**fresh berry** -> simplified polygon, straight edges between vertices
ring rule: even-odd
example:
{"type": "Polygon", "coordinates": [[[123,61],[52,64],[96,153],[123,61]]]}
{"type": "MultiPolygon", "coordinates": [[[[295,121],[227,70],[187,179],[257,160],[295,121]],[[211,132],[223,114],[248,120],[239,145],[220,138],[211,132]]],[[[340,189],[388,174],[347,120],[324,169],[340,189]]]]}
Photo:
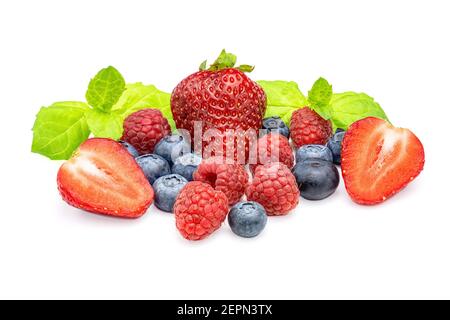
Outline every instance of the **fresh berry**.
{"type": "Polygon", "coordinates": [[[139,152],[130,144],[124,141],[120,140],[118,142],[135,158],[139,156],[139,152]]]}
{"type": "Polygon", "coordinates": [[[63,164],[58,171],[57,182],[59,191],[65,201],[73,206],[90,212],[128,218],[136,218],[142,216],[152,203],[154,194],[152,188],[132,156],[118,143],[110,139],[98,138],[93,138],[85,141],[67,162],[63,164]]]}
{"type": "Polygon", "coordinates": [[[316,159],[308,159],[297,163],[293,169],[293,173],[299,187],[301,196],[306,199],[311,200],[321,200],[333,194],[339,185],[339,173],[333,162],[316,159]]]}
{"type": "Polygon", "coordinates": [[[327,146],[321,145],[311,144],[313,145],[304,145],[297,149],[296,154],[296,162],[299,162],[310,159],[318,159],[326,161],[333,162],[333,155],[331,151],[327,146]]]}
{"type": "Polygon", "coordinates": [[[228,222],[232,230],[236,235],[247,238],[254,237],[260,234],[265,227],[267,220],[267,214],[264,208],[258,203],[250,201],[251,202],[240,202],[233,206],[230,211],[228,217],[228,222]]]}
{"type": "Polygon", "coordinates": [[[230,163],[231,159],[225,159],[218,157],[212,157],[214,158],[204,159],[193,175],[195,181],[199,181],[207,183],[217,190],[223,192],[227,197],[231,206],[241,200],[248,182],[248,175],[243,166],[236,163],[230,163]]]}
{"type": "Polygon", "coordinates": [[[254,144],[253,151],[250,155],[251,162],[254,162],[252,157],[257,157],[257,164],[250,164],[250,168],[253,173],[256,166],[272,162],[280,162],[285,164],[289,169],[293,167],[294,163],[294,159],[293,152],[289,143],[288,139],[284,136],[280,134],[276,133],[270,133],[265,135],[258,139],[257,144],[254,144]],[[258,149],[255,153],[255,146],[258,149]]]}
{"type": "MultiPolygon", "coordinates": [[[[244,134],[247,129],[253,129],[256,133],[261,127],[262,121],[266,108],[266,96],[262,88],[242,71],[252,71],[246,66],[234,67],[236,57],[223,51],[214,64],[208,70],[202,70],[191,75],[180,82],[173,91],[171,98],[171,107],[174,120],[178,129],[187,129],[194,138],[194,126],[196,122],[200,122],[203,132],[213,128],[217,129],[221,144],[215,148],[224,147],[226,142],[225,133],[227,129],[241,130],[244,134]]],[[[235,160],[242,156],[240,151],[249,152],[247,143],[241,150],[236,145],[234,154],[235,160]]],[[[201,147],[205,148],[210,144],[205,140],[201,147]]],[[[217,152],[211,155],[219,155],[217,152]]]]}
{"type": "Polygon", "coordinates": [[[158,155],[152,154],[147,154],[138,157],[135,159],[137,163],[141,168],[149,182],[153,184],[157,178],[167,175],[171,173],[170,165],[165,159],[158,155]]]}
{"type": "Polygon", "coordinates": [[[155,146],[154,153],[160,155],[168,161],[171,166],[175,160],[179,157],[185,154],[190,153],[191,149],[191,146],[182,135],[177,134],[173,134],[165,137],[160,140],[155,146]]]}
{"type": "Polygon", "coordinates": [[[287,126],[279,116],[275,116],[263,119],[262,126],[263,129],[267,130],[268,133],[273,132],[281,134],[287,138],[289,138],[290,132],[288,127],[287,126]]]}
{"type": "Polygon", "coordinates": [[[174,212],[176,220],[176,226],[183,237],[189,240],[200,240],[205,238],[211,234],[219,228],[225,219],[228,212],[228,200],[226,196],[223,192],[215,190],[209,184],[197,181],[193,181],[188,183],[180,192],[176,200],[174,207],[174,212]]]}
{"type": "Polygon", "coordinates": [[[297,148],[307,144],[320,144],[325,145],[332,133],[331,122],[322,118],[322,117],[307,106],[293,112],[290,124],[291,138],[297,148]]]}
{"type": "Polygon", "coordinates": [[[417,177],[424,167],[425,156],[423,146],[419,139],[409,129],[395,128],[386,121],[372,117],[368,117],[352,124],[347,131],[342,142],[341,163],[343,177],[347,191],[352,199],[359,204],[373,205],[384,201],[404,188],[409,183],[417,177]]]}
{"type": "Polygon", "coordinates": [[[188,182],[185,178],[179,175],[175,174],[171,174],[164,176],[160,177],[153,183],[153,187],[155,195],[155,205],[161,210],[167,212],[173,212],[173,207],[176,199],[178,195],[181,190],[188,182]]]}
{"type": "Polygon", "coordinates": [[[327,145],[330,150],[331,150],[333,157],[333,162],[336,164],[340,165],[341,163],[341,147],[342,141],[345,135],[345,131],[341,130],[343,129],[338,129],[332,137],[328,140],[327,145]]]}
{"type": "Polygon", "coordinates": [[[154,109],[144,109],[133,113],[126,118],[123,124],[123,137],[120,139],[127,142],[134,146],[141,155],[152,153],[156,144],[165,136],[171,133],[171,128],[166,118],[164,118],[160,110],[154,109]]]}
{"type": "Polygon", "coordinates": [[[172,173],[181,175],[181,176],[185,177],[188,181],[192,181],[193,179],[193,173],[195,172],[202,161],[201,157],[194,153],[188,153],[176,159],[172,167],[172,173]]]}
{"type": "Polygon", "coordinates": [[[298,205],[300,193],[294,177],[288,167],[281,163],[268,163],[268,164],[257,166],[255,172],[252,183],[247,187],[246,191],[247,199],[250,201],[254,201],[260,203],[265,209],[268,215],[285,215],[298,205]]]}

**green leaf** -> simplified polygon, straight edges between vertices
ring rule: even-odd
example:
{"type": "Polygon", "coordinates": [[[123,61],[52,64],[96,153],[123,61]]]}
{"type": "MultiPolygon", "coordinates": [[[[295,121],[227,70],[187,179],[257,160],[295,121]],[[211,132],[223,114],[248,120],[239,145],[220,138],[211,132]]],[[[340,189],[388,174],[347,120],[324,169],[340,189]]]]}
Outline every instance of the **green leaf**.
{"type": "Polygon", "coordinates": [[[90,110],[86,103],[69,101],[70,102],[58,102],[48,107],[42,107],[37,115],[33,128],[33,133],[32,152],[41,154],[53,160],[61,160],[68,159],[81,143],[89,137],[90,131],[86,122],[85,113],[90,110]]]}
{"type": "Polygon", "coordinates": [[[159,109],[170,124],[174,131],[176,128],[170,105],[170,94],[157,89],[154,85],[144,85],[141,83],[134,83],[132,84],[127,84],[126,90],[117,103],[113,108],[117,113],[119,115],[124,119],[130,114],[137,111],[148,108],[159,109]]]}
{"type": "Polygon", "coordinates": [[[332,96],[332,87],[327,80],[321,77],[314,84],[312,88],[308,93],[309,107],[314,110],[322,117],[325,119],[330,119],[332,115],[331,109],[329,106],[332,96]]]}
{"type": "Polygon", "coordinates": [[[234,67],[235,64],[237,59],[236,55],[235,55],[231,53],[227,53],[224,48],[218,57],[208,70],[220,70],[226,68],[230,68],[234,67]]]}
{"type": "Polygon", "coordinates": [[[108,114],[100,111],[94,110],[90,110],[86,112],[86,120],[89,128],[95,137],[110,138],[116,140],[120,139],[122,135],[123,131],[123,120],[121,116],[115,112],[113,112],[108,114]]]}
{"type": "Polygon", "coordinates": [[[308,105],[308,101],[298,87],[297,83],[290,81],[281,81],[257,81],[260,86],[264,89],[267,97],[267,107],[265,117],[270,117],[276,115],[280,117],[289,126],[290,119],[294,111],[308,105]]]}
{"type": "Polygon", "coordinates": [[[236,68],[243,72],[245,72],[249,73],[253,71],[255,67],[250,65],[247,65],[243,64],[245,65],[240,65],[236,68]]]}
{"type": "Polygon", "coordinates": [[[121,74],[114,67],[110,66],[104,69],[103,69],[90,81],[86,95],[87,102],[96,109],[101,111],[108,112],[111,108],[119,99],[125,89],[125,81],[121,74]]]}
{"type": "Polygon", "coordinates": [[[332,110],[332,121],[334,129],[339,128],[346,130],[354,122],[370,116],[380,118],[389,121],[385,113],[379,104],[371,97],[364,93],[344,92],[345,93],[334,94],[331,99],[330,106],[332,110]]]}
{"type": "Polygon", "coordinates": [[[205,60],[200,64],[199,69],[201,71],[202,71],[206,70],[207,64],[207,60],[205,60]]]}

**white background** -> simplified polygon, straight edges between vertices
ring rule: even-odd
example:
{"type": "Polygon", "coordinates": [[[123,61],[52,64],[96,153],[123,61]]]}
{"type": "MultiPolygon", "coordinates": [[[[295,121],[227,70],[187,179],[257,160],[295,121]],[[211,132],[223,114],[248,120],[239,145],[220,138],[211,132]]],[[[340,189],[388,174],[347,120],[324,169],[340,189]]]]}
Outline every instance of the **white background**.
{"type": "Polygon", "coordinates": [[[0,8],[1,175],[0,226],[0,298],[312,298],[450,298],[449,140],[447,131],[449,127],[450,22],[448,1],[165,1],[19,1],[1,1],[0,8]],[[381,104],[394,124],[412,129],[424,143],[426,154],[425,170],[408,188],[386,203],[373,207],[362,207],[351,202],[342,183],[335,195],[321,202],[302,200],[298,208],[287,217],[270,218],[264,233],[258,238],[247,240],[234,236],[226,224],[207,240],[196,243],[187,242],[177,233],[173,216],[152,209],[141,219],[128,221],[84,213],[65,204],[57,192],[55,177],[60,164],[30,152],[34,117],[40,107],[61,100],[83,100],[88,81],[101,68],[114,64],[129,82],[143,81],[169,92],[184,77],[195,71],[203,59],[213,60],[223,47],[237,55],[240,63],[256,64],[252,79],[296,80],[305,94],[317,77],[324,76],[332,83],[335,92],[349,90],[367,92],[381,104]]]}

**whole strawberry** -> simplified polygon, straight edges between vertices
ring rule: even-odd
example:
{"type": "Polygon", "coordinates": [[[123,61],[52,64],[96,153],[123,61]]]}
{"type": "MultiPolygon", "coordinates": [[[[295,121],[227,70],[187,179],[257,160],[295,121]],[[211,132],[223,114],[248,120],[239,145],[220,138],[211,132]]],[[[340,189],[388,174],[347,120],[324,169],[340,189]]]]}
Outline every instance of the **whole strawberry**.
{"type": "Polygon", "coordinates": [[[225,219],[228,212],[228,200],[226,196],[223,192],[215,190],[209,184],[197,181],[193,181],[188,183],[181,191],[178,196],[174,205],[174,211],[176,222],[176,226],[183,237],[189,240],[200,240],[205,238],[217,230],[225,219]]]}
{"type": "Polygon", "coordinates": [[[229,201],[229,205],[233,205],[240,201],[240,200],[244,194],[248,181],[248,175],[243,166],[236,163],[229,163],[230,159],[229,158],[226,162],[224,158],[217,157],[209,158],[202,161],[197,170],[193,175],[195,181],[201,181],[209,184],[217,190],[223,192],[227,197],[229,201]]]}
{"type": "Polygon", "coordinates": [[[285,164],[289,169],[293,167],[294,163],[294,158],[292,149],[287,138],[279,133],[272,132],[266,135],[265,135],[258,139],[257,143],[253,147],[251,157],[253,163],[250,164],[250,168],[253,173],[257,165],[265,164],[272,162],[280,162],[285,164]]]}
{"type": "Polygon", "coordinates": [[[320,144],[324,146],[332,134],[332,129],[331,122],[322,118],[322,117],[313,110],[308,107],[304,107],[293,112],[290,124],[291,138],[297,148],[307,144],[320,144]]]}
{"type": "Polygon", "coordinates": [[[156,144],[164,137],[171,133],[171,128],[166,118],[164,118],[160,110],[156,109],[143,109],[128,116],[125,120],[123,126],[124,131],[121,140],[125,141],[132,145],[141,155],[152,153],[156,144]]]}
{"type": "Polygon", "coordinates": [[[257,202],[263,206],[266,210],[268,215],[276,216],[288,214],[291,210],[295,208],[299,202],[300,191],[299,190],[295,178],[287,166],[281,163],[267,163],[269,164],[261,165],[256,167],[255,174],[252,183],[246,188],[247,200],[257,202]]]}
{"type": "MultiPolygon", "coordinates": [[[[244,73],[252,71],[253,67],[246,65],[234,67],[237,58],[233,54],[227,53],[223,50],[219,58],[206,70],[206,61],[202,64],[199,71],[189,76],[180,82],[173,91],[171,98],[171,107],[175,123],[178,129],[187,129],[194,138],[194,126],[196,121],[201,121],[201,127],[203,131],[214,128],[218,130],[216,137],[220,135],[223,140],[226,129],[243,130],[252,129],[256,131],[261,127],[262,121],[266,108],[266,95],[261,87],[244,73]]],[[[235,159],[242,150],[235,146],[235,159]]],[[[208,141],[203,143],[203,149],[208,145],[208,141]]],[[[219,148],[226,144],[222,142],[219,148]]],[[[247,144],[243,149],[248,150],[247,144]]]]}

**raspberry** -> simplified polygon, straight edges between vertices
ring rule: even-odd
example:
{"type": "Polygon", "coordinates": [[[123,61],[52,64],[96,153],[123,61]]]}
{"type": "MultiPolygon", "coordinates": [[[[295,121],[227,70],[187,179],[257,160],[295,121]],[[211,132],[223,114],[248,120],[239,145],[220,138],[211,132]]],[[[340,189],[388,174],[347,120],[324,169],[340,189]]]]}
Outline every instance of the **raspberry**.
{"type": "Polygon", "coordinates": [[[176,226],[183,237],[189,240],[200,240],[207,237],[219,228],[226,217],[228,212],[228,200],[226,196],[223,192],[215,190],[208,184],[198,181],[194,181],[188,183],[181,191],[178,196],[174,205],[174,212],[176,220],[176,226]]]}
{"type": "Polygon", "coordinates": [[[121,140],[125,141],[133,145],[138,152],[142,155],[152,153],[156,144],[165,136],[169,135],[171,133],[171,129],[167,119],[165,119],[160,111],[156,109],[144,109],[133,113],[126,118],[123,125],[124,131],[121,140]]]}
{"type": "Polygon", "coordinates": [[[303,107],[292,114],[290,125],[291,137],[296,147],[300,147],[307,144],[318,144],[325,145],[332,133],[331,121],[324,119],[314,111],[307,107],[303,107]]]}
{"type": "Polygon", "coordinates": [[[256,167],[255,174],[252,183],[247,187],[246,191],[247,199],[250,201],[254,201],[260,203],[266,210],[268,215],[285,215],[298,205],[300,193],[295,178],[287,166],[281,163],[267,163],[269,164],[261,165],[256,167]]]}
{"type": "Polygon", "coordinates": [[[208,159],[204,159],[193,176],[195,181],[201,181],[207,183],[217,190],[223,192],[227,197],[229,201],[229,205],[235,205],[242,197],[244,195],[245,189],[248,183],[248,175],[243,166],[236,163],[229,163],[230,159],[224,159],[220,157],[213,157],[208,159]]]}
{"type": "Polygon", "coordinates": [[[253,174],[257,165],[265,164],[271,162],[280,162],[285,164],[288,168],[292,168],[294,164],[294,158],[292,150],[288,140],[286,137],[278,133],[269,133],[269,134],[262,136],[258,141],[256,145],[253,149],[254,152],[252,156],[257,157],[257,164],[250,164],[250,168],[253,174]],[[256,146],[257,151],[254,150],[256,146]]]}

